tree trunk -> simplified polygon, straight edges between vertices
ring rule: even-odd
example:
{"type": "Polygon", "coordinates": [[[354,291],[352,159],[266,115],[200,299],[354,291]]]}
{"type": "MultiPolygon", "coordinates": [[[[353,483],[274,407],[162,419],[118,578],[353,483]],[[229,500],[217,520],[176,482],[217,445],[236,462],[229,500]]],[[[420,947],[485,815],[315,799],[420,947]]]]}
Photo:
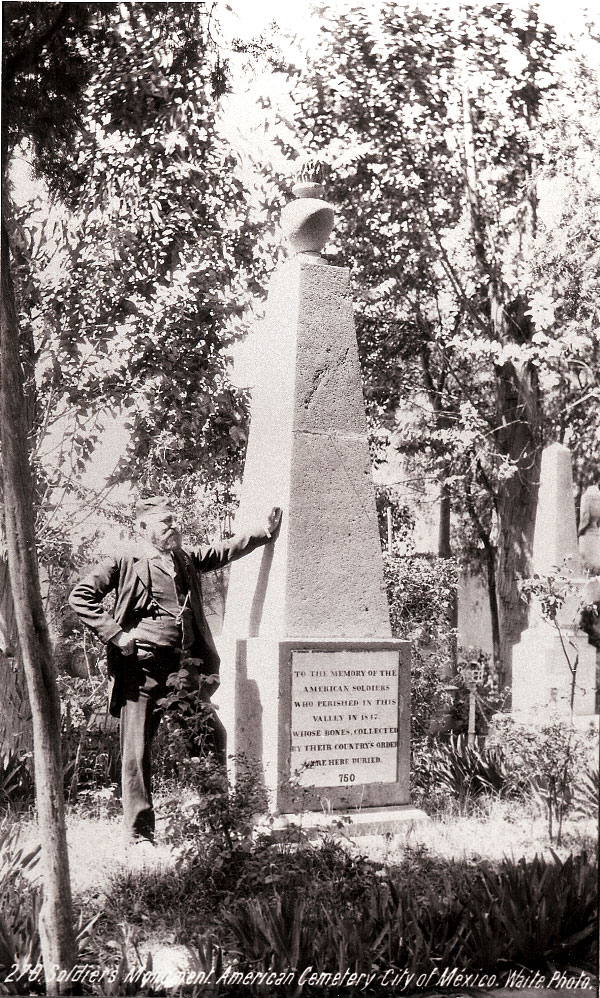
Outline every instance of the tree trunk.
{"type": "Polygon", "coordinates": [[[487,544],[484,540],[484,545],[486,564],[487,588],[491,622],[493,655],[494,665],[499,677],[504,678],[504,671],[501,667],[501,649],[500,630],[499,611],[496,581],[496,551],[488,539],[487,544]]]}
{"type": "Polygon", "coordinates": [[[56,979],[57,969],[68,970],[74,963],[76,954],[64,813],[63,781],[60,738],[60,703],[53,667],[51,649],[41,598],[36,554],[31,476],[28,457],[27,423],[19,351],[18,327],[11,274],[8,236],[2,223],[1,281],[2,285],[1,399],[0,422],[2,440],[5,523],[9,568],[15,615],[33,720],[34,760],[37,811],[43,874],[43,903],[40,915],[40,934],[48,995],[61,993],[61,984],[56,979]]]}
{"type": "MultiPolygon", "coordinates": [[[[24,672],[22,664],[9,576],[8,564],[5,557],[0,557],[0,689],[2,689],[2,714],[0,718],[0,754],[16,749],[31,753],[32,747],[31,716],[24,672]]],[[[6,546],[2,532],[2,547],[6,546]]]]}
{"type": "MultiPolygon", "coordinates": [[[[541,397],[536,370],[533,365],[508,362],[496,370],[496,442],[500,453],[509,463],[510,474],[502,478],[498,486],[497,508],[498,522],[498,552],[496,562],[496,587],[498,607],[500,681],[509,686],[512,682],[512,650],[526,624],[527,614],[518,589],[519,579],[529,575],[541,456],[540,422],[541,418],[541,397]]],[[[486,237],[485,224],[479,197],[473,124],[470,105],[467,56],[464,52],[462,89],[464,156],[463,169],[475,258],[481,275],[486,282],[490,314],[490,335],[501,344],[522,345],[530,341],[533,330],[525,299],[510,294],[502,279],[502,265],[486,237]]]]}
{"type": "Polygon", "coordinates": [[[491,539],[490,533],[485,527],[476,510],[470,487],[467,485],[465,496],[467,510],[476,529],[484,550],[486,570],[488,598],[491,619],[493,658],[495,670],[501,683],[504,677],[504,672],[502,668],[500,648],[500,631],[498,597],[496,582],[496,549],[491,539]]]}
{"type": "MultiPolygon", "coordinates": [[[[451,499],[446,484],[442,482],[440,488],[440,503],[438,545],[438,557],[442,559],[448,559],[452,558],[451,539],[451,499]]],[[[452,596],[452,601],[449,614],[448,623],[455,633],[452,643],[453,672],[456,672],[458,657],[458,592],[456,589],[452,596]]]]}
{"type": "Polygon", "coordinates": [[[513,364],[506,364],[499,373],[497,385],[498,426],[497,437],[500,451],[510,461],[513,472],[511,476],[503,479],[498,489],[498,551],[496,577],[497,582],[500,634],[500,655],[505,683],[510,685],[512,678],[512,648],[527,625],[527,608],[519,595],[518,582],[530,573],[541,459],[540,420],[541,400],[535,372],[525,367],[519,371],[513,364]]]}
{"type": "Polygon", "coordinates": [[[444,559],[448,559],[452,557],[451,542],[450,538],[451,534],[451,507],[450,496],[443,481],[440,486],[440,506],[439,519],[438,542],[438,557],[444,559]]]}

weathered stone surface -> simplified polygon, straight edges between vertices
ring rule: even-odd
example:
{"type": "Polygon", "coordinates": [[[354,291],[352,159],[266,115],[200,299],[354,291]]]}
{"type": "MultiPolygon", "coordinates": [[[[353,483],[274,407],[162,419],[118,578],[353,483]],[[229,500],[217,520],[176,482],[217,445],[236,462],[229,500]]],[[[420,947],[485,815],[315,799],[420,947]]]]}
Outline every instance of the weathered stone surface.
{"type": "Polygon", "coordinates": [[[224,662],[218,699],[228,734],[228,753],[241,753],[259,766],[274,809],[279,812],[405,805],[409,802],[410,645],[392,639],[370,465],[360,370],[346,269],[329,266],[312,257],[298,257],[283,265],[271,285],[252,400],[252,417],[237,528],[256,523],[273,503],[283,507],[283,518],[277,541],[232,565],[221,646],[224,662]],[[293,683],[294,655],[306,665],[306,680],[315,696],[293,683]],[[372,696],[358,673],[371,673],[368,683],[382,688],[372,696]],[[294,771],[295,759],[300,761],[300,776],[294,771]]]}
{"type": "Polygon", "coordinates": [[[333,831],[337,834],[351,840],[371,835],[392,835],[402,831],[406,833],[413,827],[431,821],[430,817],[422,810],[406,805],[396,807],[376,808],[366,808],[358,810],[349,810],[343,814],[342,826],[340,829],[340,814],[311,811],[303,812],[300,816],[296,813],[288,815],[283,814],[267,827],[273,832],[288,830],[285,841],[289,841],[289,831],[292,826],[300,827],[304,835],[317,837],[328,831],[333,831]]]}
{"type": "Polygon", "coordinates": [[[252,416],[238,524],[248,524],[265,515],[266,496],[284,508],[282,527],[274,549],[258,552],[232,566],[224,630],[242,637],[263,635],[273,629],[282,637],[386,637],[391,635],[370,467],[360,373],[348,287],[348,271],[295,258],[275,277],[269,297],[269,313],[263,335],[263,370],[253,392],[252,416]]]}
{"type": "Polygon", "coordinates": [[[576,684],[573,709],[575,715],[594,715],[596,708],[596,649],[588,643],[587,636],[581,632],[575,633],[572,627],[563,629],[563,642],[555,630],[548,624],[526,629],[514,651],[512,705],[515,712],[534,712],[542,707],[551,707],[561,713],[568,713],[570,709],[571,685],[571,676],[565,655],[565,648],[573,663],[578,654],[576,684]]]}
{"type": "MultiPolygon", "coordinates": [[[[312,808],[329,810],[409,804],[410,709],[410,644],[392,639],[353,641],[299,640],[281,641],[259,637],[237,641],[234,697],[228,697],[229,711],[226,721],[229,735],[228,748],[230,753],[241,753],[260,768],[264,786],[269,791],[271,809],[278,811],[300,813],[312,808]],[[380,667],[389,668],[390,656],[395,658],[396,690],[385,699],[394,700],[396,733],[357,735],[357,724],[374,730],[390,723],[390,705],[364,708],[364,696],[348,695],[360,703],[355,724],[347,725],[348,709],[322,706],[342,699],[336,694],[317,694],[314,698],[314,724],[319,727],[313,739],[304,739],[292,728],[299,715],[294,706],[302,701],[293,698],[293,660],[297,652],[314,654],[318,667],[322,668],[322,657],[341,652],[356,653],[372,658],[374,671],[380,667]],[[328,767],[329,778],[311,780],[308,772],[298,772],[292,747],[312,740],[320,764],[345,755],[350,763],[328,767]],[[343,715],[348,736],[333,736],[324,732],[343,722],[323,721],[327,708],[330,716],[343,715]],[[384,753],[375,746],[385,740],[386,744],[395,742],[396,766],[394,772],[389,769],[389,746],[384,753]],[[336,746],[351,741],[353,751],[337,750],[336,746]],[[385,756],[386,765],[379,767],[373,759],[385,756]],[[352,772],[357,775],[351,783],[347,778],[352,772]],[[370,741],[372,749],[365,749],[370,741]]],[[[321,682],[328,687],[330,680],[323,678],[321,682]]]]}
{"type": "Polygon", "coordinates": [[[594,717],[596,697],[596,651],[578,626],[581,597],[585,581],[581,576],[581,564],[578,548],[570,450],[557,442],[545,449],[542,456],[540,483],[533,549],[533,572],[544,575],[572,573],[574,589],[556,615],[556,621],[545,620],[539,601],[532,601],[528,627],[513,650],[512,706],[515,713],[526,712],[533,717],[540,708],[548,707],[567,714],[571,708],[572,675],[569,665],[576,665],[576,680],[572,712],[579,717],[594,717]]]}
{"type": "Polygon", "coordinates": [[[534,573],[545,574],[564,568],[576,572],[581,569],[578,545],[573,486],[571,453],[568,448],[559,443],[554,443],[544,449],[542,457],[532,559],[534,573]]]}

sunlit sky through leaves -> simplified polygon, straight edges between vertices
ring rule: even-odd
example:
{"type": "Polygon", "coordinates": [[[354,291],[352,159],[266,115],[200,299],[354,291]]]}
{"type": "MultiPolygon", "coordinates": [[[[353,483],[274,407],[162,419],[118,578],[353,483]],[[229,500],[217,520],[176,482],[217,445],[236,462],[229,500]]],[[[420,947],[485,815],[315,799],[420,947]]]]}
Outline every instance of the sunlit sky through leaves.
{"type": "MultiPolygon", "coordinates": [[[[313,0],[233,0],[228,4],[222,0],[215,11],[220,23],[216,37],[230,61],[233,73],[231,93],[223,103],[223,123],[225,134],[243,155],[244,142],[252,143],[261,139],[261,109],[256,97],[265,92],[284,104],[288,96],[284,91],[289,82],[285,73],[248,71],[251,55],[235,55],[232,44],[236,38],[248,42],[262,36],[276,45],[286,59],[302,66],[304,53],[314,45],[323,24],[313,0]]],[[[539,0],[538,6],[543,17],[557,28],[559,35],[571,34],[576,38],[583,36],[587,10],[600,21],[596,0],[539,0]]],[[[87,483],[94,488],[101,487],[126,444],[126,433],[116,421],[107,431],[102,445],[98,448],[87,477],[87,483]]],[[[344,11],[359,7],[374,11],[378,7],[375,0],[329,0],[329,8],[343,16],[344,11]]],[[[406,5],[428,12],[440,9],[460,10],[458,0],[414,0],[406,5]]],[[[21,179],[15,192],[17,200],[22,201],[35,193],[36,185],[32,185],[26,165],[23,161],[21,179]]],[[[235,380],[241,384],[248,384],[244,354],[250,352],[253,339],[249,337],[245,346],[236,352],[237,370],[235,380]]],[[[470,0],[462,4],[462,8],[471,9],[485,6],[480,0],[470,0]]],[[[529,6],[527,0],[505,4],[507,8],[520,9],[529,6]]]]}
{"type": "MultiPolygon", "coordinates": [[[[313,0],[293,0],[287,3],[277,0],[235,0],[230,4],[224,4],[220,15],[224,33],[248,39],[268,30],[273,21],[284,31],[300,35],[308,40],[318,33],[320,25],[318,11],[313,0]]],[[[539,0],[539,7],[543,15],[559,28],[577,33],[583,27],[586,9],[591,12],[596,4],[584,0],[539,0]]],[[[425,11],[442,8],[458,10],[461,4],[456,0],[414,0],[404,6],[418,7],[425,11]]],[[[376,4],[373,0],[329,0],[330,7],[341,12],[353,7],[373,8],[376,4]]],[[[485,6],[484,0],[471,0],[461,6],[475,8],[485,6]]],[[[504,4],[515,10],[527,5],[526,0],[504,4]]]]}

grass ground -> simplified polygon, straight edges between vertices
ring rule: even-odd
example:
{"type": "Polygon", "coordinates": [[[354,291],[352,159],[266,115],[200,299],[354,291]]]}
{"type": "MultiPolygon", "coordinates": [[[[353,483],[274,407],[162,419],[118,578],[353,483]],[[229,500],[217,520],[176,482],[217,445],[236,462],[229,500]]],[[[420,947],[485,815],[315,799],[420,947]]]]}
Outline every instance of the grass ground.
{"type": "MultiPolygon", "coordinates": [[[[561,846],[550,839],[545,818],[538,807],[490,797],[468,814],[441,814],[423,822],[406,823],[395,834],[353,836],[350,824],[341,834],[342,841],[347,839],[349,847],[384,865],[397,865],[408,848],[423,846],[433,855],[460,860],[476,861],[486,859],[497,861],[505,857],[532,859],[537,853],[549,857],[553,851],[563,858],[572,852],[597,850],[597,821],[592,818],[565,818],[561,846]]],[[[115,874],[128,870],[173,868],[175,854],[161,837],[161,802],[157,799],[157,846],[137,861],[134,849],[127,849],[124,844],[119,813],[91,815],[80,809],[69,811],[67,818],[67,830],[73,893],[75,897],[101,899],[115,874]]],[[[22,837],[29,844],[36,840],[35,824],[28,818],[22,822],[22,837]]]]}
{"type": "MultiPolygon", "coordinates": [[[[128,938],[127,952],[144,960],[150,951],[155,970],[166,984],[191,963],[186,943],[202,934],[202,886],[181,875],[176,864],[176,854],[161,838],[161,800],[157,799],[158,846],[140,853],[126,848],[122,835],[120,813],[110,806],[107,810],[70,809],[68,816],[68,840],[73,893],[77,905],[86,918],[99,913],[96,934],[101,948],[117,937],[128,938]]],[[[498,861],[505,857],[532,859],[537,854],[550,858],[553,851],[565,859],[569,853],[596,852],[597,832],[595,819],[566,818],[561,847],[549,839],[546,821],[538,806],[490,798],[471,808],[471,814],[441,814],[423,822],[402,825],[396,834],[362,836],[353,841],[343,832],[341,838],[352,855],[360,853],[373,862],[390,868],[399,866],[406,855],[424,848],[430,856],[472,864],[483,860],[498,861]]],[[[30,818],[22,822],[22,836],[27,844],[33,844],[37,832],[30,818]]]]}
{"type": "Polygon", "coordinates": [[[486,859],[497,861],[505,857],[532,859],[537,853],[549,857],[553,851],[563,858],[570,853],[584,850],[595,851],[597,843],[597,822],[593,819],[567,819],[564,824],[561,846],[549,838],[546,818],[535,808],[500,799],[491,799],[481,804],[477,812],[466,815],[440,815],[423,824],[408,825],[391,837],[371,836],[358,839],[358,847],[371,859],[390,865],[397,865],[408,847],[426,846],[430,853],[447,858],[471,860],[486,859]]]}

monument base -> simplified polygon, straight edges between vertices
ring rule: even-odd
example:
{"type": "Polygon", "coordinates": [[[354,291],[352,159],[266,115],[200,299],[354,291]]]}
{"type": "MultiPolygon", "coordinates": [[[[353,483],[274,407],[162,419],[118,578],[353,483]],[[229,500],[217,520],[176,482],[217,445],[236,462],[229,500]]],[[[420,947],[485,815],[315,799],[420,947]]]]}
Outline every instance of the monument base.
{"type": "Polygon", "coordinates": [[[313,811],[282,814],[270,818],[264,828],[274,832],[291,830],[295,827],[310,837],[316,837],[319,833],[335,830],[350,839],[366,835],[381,834],[393,834],[413,825],[431,821],[430,817],[423,811],[409,805],[394,807],[366,808],[354,811],[350,810],[333,812],[313,811]]]}
{"type": "Polygon", "coordinates": [[[326,638],[277,640],[256,637],[237,641],[234,696],[224,697],[228,712],[223,717],[228,733],[228,755],[233,758],[232,779],[237,780],[237,758],[259,771],[273,814],[346,812],[372,808],[401,807],[409,806],[410,712],[410,643],[392,638],[343,640],[326,638]]]}

